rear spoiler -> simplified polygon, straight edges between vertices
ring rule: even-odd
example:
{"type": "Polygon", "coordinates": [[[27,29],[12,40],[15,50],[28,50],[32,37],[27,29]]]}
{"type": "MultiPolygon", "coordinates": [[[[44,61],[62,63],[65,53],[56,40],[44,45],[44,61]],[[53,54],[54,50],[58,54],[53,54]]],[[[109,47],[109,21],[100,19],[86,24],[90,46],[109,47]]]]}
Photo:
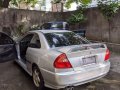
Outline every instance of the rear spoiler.
{"type": "Polygon", "coordinates": [[[89,44],[83,45],[78,45],[72,48],[67,52],[69,53],[70,52],[74,52],[79,50],[80,51],[84,50],[93,49],[103,48],[107,48],[106,44],[102,43],[94,43],[92,44],[93,43],[89,44]]]}

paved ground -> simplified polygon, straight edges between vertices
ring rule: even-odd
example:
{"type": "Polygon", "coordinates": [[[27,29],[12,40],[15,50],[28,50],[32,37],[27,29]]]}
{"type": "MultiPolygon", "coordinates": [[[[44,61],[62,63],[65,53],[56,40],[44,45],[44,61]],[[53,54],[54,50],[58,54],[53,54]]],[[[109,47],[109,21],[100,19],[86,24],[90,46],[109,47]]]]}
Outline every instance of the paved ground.
{"type": "MultiPolygon", "coordinates": [[[[16,64],[15,64],[12,62],[9,62],[0,64],[0,90],[35,90],[32,80],[32,78],[20,67],[16,64]]],[[[120,54],[118,54],[112,53],[111,60],[110,60],[112,64],[111,69],[108,75],[105,77],[99,80],[92,82],[88,84],[83,85],[76,87],[75,86],[75,90],[120,90],[120,54]]],[[[46,87],[46,90],[50,90],[52,89],[47,89],[46,87]]]]}

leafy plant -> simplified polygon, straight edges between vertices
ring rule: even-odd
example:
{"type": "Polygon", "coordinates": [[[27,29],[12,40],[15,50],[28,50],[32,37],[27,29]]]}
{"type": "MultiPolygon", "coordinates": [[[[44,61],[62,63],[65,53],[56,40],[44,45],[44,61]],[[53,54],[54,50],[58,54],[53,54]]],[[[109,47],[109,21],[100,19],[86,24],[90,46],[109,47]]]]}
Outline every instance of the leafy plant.
{"type": "MultiPolygon", "coordinates": [[[[19,4],[22,3],[26,4],[26,6],[31,5],[29,6],[33,7],[40,1],[36,0],[11,0],[10,2],[11,4],[17,6],[15,7],[19,7],[19,4]]],[[[46,0],[41,0],[43,2],[46,0]]]]}
{"type": "Polygon", "coordinates": [[[24,27],[24,25],[20,25],[17,27],[17,31],[16,36],[18,37],[22,35],[22,31],[24,27]]]}
{"type": "Polygon", "coordinates": [[[112,21],[111,22],[112,18],[113,16],[114,18],[115,13],[117,13],[119,8],[119,4],[118,0],[114,1],[110,0],[99,0],[98,3],[98,7],[104,16],[108,21],[109,29],[108,28],[109,36],[109,42],[112,42],[110,41],[111,39],[110,40],[111,36],[110,38],[111,31],[110,33],[111,29],[111,25],[112,21]]]}
{"type": "Polygon", "coordinates": [[[84,11],[87,9],[83,8],[81,8],[77,11],[76,12],[76,13],[71,15],[68,19],[69,20],[67,20],[69,24],[73,24],[85,22],[87,19],[84,14],[84,11]]]}
{"type": "Polygon", "coordinates": [[[81,13],[76,13],[78,14],[72,14],[72,16],[68,19],[68,23],[71,24],[73,24],[83,22],[88,19],[81,13]]]}
{"type": "Polygon", "coordinates": [[[65,6],[65,7],[69,9],[70,7],[71,9],[71,4],[74,3],[76,3],[78,6],[77,10],[78,9],[76,13],[71,15],[69,19],[67,21],[71,24],[81,23],[86,21],[87,19],[84,14],[85,11],[89,3],[91,3],[92,0],[67,0],[65,6]]]}
{"type": "Polygon", "coordinates": [[[119,8],[119,2],[117,1],[106,0],[102,1],[104,0],[99,0],[98,3],[98,7],[105,17],[109,20],[115,15],[115,12],[116,14],[119,8]]]}
{"type": "Polygon", "coordinates": [[[83,5],[89,5],[87,4],[91,3],[92,0],[67,0],[65,6],[65,7],[69,9],[70,7],[71,9],[71,4],[74,3],[76,3],[78,6],[83,5]]]}

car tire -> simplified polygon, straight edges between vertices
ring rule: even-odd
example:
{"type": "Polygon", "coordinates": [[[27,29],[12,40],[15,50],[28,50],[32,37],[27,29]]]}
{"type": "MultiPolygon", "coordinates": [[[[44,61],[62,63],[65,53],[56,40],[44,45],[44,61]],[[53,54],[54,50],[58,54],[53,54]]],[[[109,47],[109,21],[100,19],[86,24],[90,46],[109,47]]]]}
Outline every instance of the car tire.
{"type": "Polygon", "coordinates": [[[41,73],[39,68],[36,66],[33,67],[33,71],[32,75],[34,84],[36,88],[36,90],[44,90],[44,81],[41,73]]]}

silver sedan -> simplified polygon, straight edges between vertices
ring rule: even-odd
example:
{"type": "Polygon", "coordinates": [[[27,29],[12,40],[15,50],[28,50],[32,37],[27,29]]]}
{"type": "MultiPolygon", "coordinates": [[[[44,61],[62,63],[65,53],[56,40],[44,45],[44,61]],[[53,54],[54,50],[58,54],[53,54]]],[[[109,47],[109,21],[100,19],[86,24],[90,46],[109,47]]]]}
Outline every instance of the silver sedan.
{"type": "Polygon", "coordinates": [[[104,76],[109,72],[110,66],[109,57],[110,59],[110,53],[108,49],[105,44],[99,43],[91,43],[87,40],[76,34],[70,31],[62,30],[38,30],[34,31],[31,31],[24,36],[16,45],[17,51],[17,59],[15,60],[27,73],[33,77],[33,81],[35,85],[38,90],[43,90],[44,86],[54,89],[67,89],[67,88],[76,86],[93,81],[103,77],[104,76]]]}

